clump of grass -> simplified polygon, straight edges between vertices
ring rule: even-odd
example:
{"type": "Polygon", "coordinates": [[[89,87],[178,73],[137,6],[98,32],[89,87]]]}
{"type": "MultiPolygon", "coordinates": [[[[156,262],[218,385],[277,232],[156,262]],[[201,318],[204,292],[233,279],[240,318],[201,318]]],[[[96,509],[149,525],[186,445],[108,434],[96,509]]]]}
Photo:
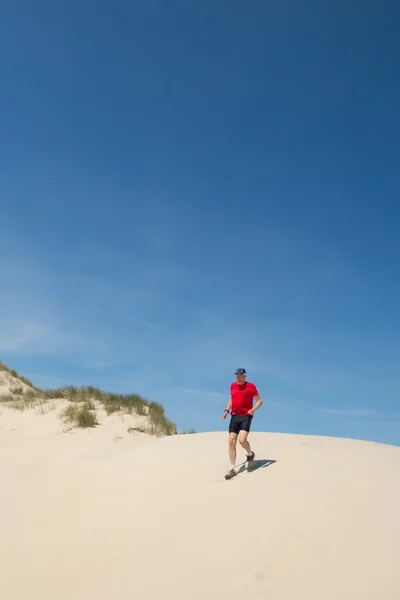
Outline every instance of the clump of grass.
{"type": "Polygon", "coordinates": [[[10,394],[0,396],[0,402],[9,407],[18,410],[24,410],[31,407],[35,404],[35,397],[27,396],[20,394],[15,393],[12,389],[10,394]]]}
{"type": "Polygon", "coordinates": [[[25,402],[33,404],[38,398],[39,397],[38,393],[33,390],[26,390],[24,394],[24,398],[25,402]]]}
{"type": "Polygon", "coordinates": [[[75,403],[68,405],[62,414],[62,418],[78,427],[85,428],[90,427],[94,427],[99,424],[96,413],[93,409],[91,404],[86,402],[81,406],[75,403]]]}
{"type": "Polygon", "coordinates": [[[77,406],[73,404],[69,404],[64,410],[61,415],[62,418],[66,421],[72,423],[74,423],[76,419],[77,411],[77,406]]]}
{"type": "Polygon", "coordinates": [[[23,387],[21,386],[17,387],[15,387],[10,389],[11,394],[16,395],[22,395],[23,393],[23,387]]]}
{"type": "Polygon", "coordinates": [[[135,413],[138,415],[145,415],[148,411],[148,404],[145,399],[137,394],[104,394],[99,399],[103,404],[108,415],[121,410],[130,414],[135,413]]]}
{"type": "Polygon", "coordinates": [[[12,388],[10,391],[11,393],[5,396],[0,396],[0,402],[4,403],[7,407],[17,410],[23,411],[32,408],[36,408],[39,414],[45,414],[54,409],[54,404],[49,406],[48,401],[42,398],[38,393],[33,390],[26,390],[24,394],[23,388],[12,388]]]}
{"type": "Polygon", "coordinates": [[[86,402],[83,407],[78,410],[76,418],[76,425],[81,428],[94,427],[99,424],[96,413],[90,409],[89,405],[86,402]]]}
{"type": "Polygon", "coordinates": [[[8,395],[0,395],[0,402],[6,404],[10,403],[11,402],[15,401],[15,398],[10,394],[6,394],[8,395]]]}
{"type": "Polygon", "coordinates": [[[181,433],[181,435],[190,434],[195,434],[197,433],[196,429],[186,429],[188,430],[183,430],[181,433]]]}
{"type": "Polygon", "coordinates": [[[48,389],[43,391],[43,397],[49,400],[52,399],[67,399],[71,401],[77,400],[77,394],[78,388],[71,386],[66,386],[64,387],[48,389]]]}
{"type": "Polygon", "coordinates": [[[55,409],[55,407],[54,403],[51,403],[47,401],[38,401],[36,408],[37,413],[41,415],[44,415],[49,413],[55,409]]]}
{"type": "Polygon", "coordinates": [[[151,402],[149,406],[149,410],[148,414],[151,427],[154,435],[173,435],[177,434],[177,430],[175,424],[171,421],[165,416],[165,411],[164,407],[160,404],[156,402],[151,402]]]}

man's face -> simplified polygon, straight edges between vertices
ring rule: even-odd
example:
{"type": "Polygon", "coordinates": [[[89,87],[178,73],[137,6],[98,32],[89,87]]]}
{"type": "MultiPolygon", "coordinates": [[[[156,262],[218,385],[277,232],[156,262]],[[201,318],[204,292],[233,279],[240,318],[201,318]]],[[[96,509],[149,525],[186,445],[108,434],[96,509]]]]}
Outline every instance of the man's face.
{"type": "Polygon", "coordinates": [[[245,382],[246,376],[246,374],[236,373],[236,379],[239,384],[240,385],[241,385],[245,382]]]}

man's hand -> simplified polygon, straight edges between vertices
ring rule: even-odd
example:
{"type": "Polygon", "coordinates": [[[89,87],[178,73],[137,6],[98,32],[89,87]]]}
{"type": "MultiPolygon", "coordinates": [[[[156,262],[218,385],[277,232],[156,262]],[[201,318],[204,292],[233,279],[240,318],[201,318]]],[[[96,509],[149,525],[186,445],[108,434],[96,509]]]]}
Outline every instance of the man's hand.
{"type": "Polygon", "coordinates": [[[225,419],[228,414],[230,414],[226,411],[224,411],[221,417],[223,419],[225,419]]]}
{"type": "Polygon", "coordinates": [[[256,396],[258,397],[255,397],[256,401],[256,404],[250,409],[249,410],[247,414],[252,417],[254,416],[255,411],[259,409],[262,404],[262,400],[261,400],[260,396],[256,396]]]}

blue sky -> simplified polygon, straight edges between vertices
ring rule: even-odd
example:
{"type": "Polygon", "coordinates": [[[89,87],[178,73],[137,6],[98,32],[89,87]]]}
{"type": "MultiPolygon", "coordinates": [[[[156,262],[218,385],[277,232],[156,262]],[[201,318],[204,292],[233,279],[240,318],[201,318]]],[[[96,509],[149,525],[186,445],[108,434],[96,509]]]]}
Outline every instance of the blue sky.
{"type": "Polygon", "coordinates": [[[236,367],[245,366],[265,402],[254,422],[254,430],[348,436],[400,445],[400,293],[399,190],[400,81],[398,71],[400,10],[396,2],[239,2],[183,1],[109,2],[81,0],[66,3],[6,1],[0,7],[1,92],[0,97],[0,359],[46,388],[66,384],[93,384],[112,391],[135,392],[162,403],[180,429],[223,430],[228,425],[220,420],[236,367]]]}

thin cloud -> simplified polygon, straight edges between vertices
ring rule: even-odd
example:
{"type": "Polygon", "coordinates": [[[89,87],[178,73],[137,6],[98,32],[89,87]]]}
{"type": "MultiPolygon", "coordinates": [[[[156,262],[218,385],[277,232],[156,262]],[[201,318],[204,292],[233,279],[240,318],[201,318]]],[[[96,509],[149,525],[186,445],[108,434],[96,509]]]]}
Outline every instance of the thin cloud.
{"type": "Polygon", "coordinates": [[[376,411],[371,409],[340,409],[322,408],[318,410],[325,413],[343,416],[365,417],[374,416],[380,413],[376,411]]]}
{"type": "Polygon", "coordinates": [[[25,318],[18,315],[10,315],[9,318],[0,319],[1,330],[0,339],[0,351],[12,354],[21,354],[38,355],[43,354],[54,355],[58,353],[78,346],[81,342],[80,338],[69,333],[60,331],[57,327],[39,317],[25,318]]]}

